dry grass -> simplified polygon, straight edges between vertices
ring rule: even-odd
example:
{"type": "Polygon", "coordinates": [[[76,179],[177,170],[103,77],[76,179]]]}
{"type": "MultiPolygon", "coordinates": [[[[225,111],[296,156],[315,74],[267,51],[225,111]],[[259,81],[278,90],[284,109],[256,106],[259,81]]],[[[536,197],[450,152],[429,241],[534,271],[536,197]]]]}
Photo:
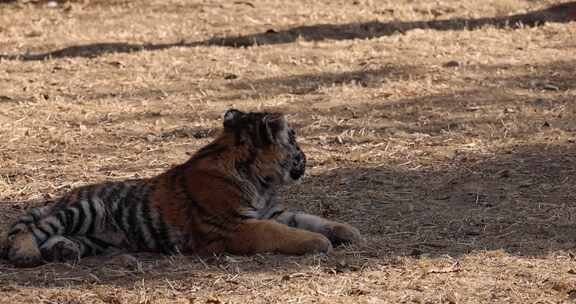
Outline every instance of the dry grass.
{"type": "Polygon", "coordinates": [[[576,299],[575,251],[576,173],[576,26],[568,21],[576,15],[566,8],[540,12],[557,1],[434,1],[189,1],[86,0],[66,2],[52,9],[43,1],[0,3],[0,177],[1,223],[5,224],[36,201],[54,197],[77,185],[107,180],[154,175],[186,159],[187,154],[208,142],[220,124],[220,115],[228,106],[247,110],[274,109],[290,113],[310,160],[309,178],[285,194],[288,205],[356,225],[369,240],[364,247],[339,249],[333,256],[286,257],[271,255],[248,257],[224,256],[208,259],[136,255],[137,261],[89,259],[78,265],[49,265],[27,271],[0,262],[0,303],[493,303],[563,303],[576,299]],[[514,22],[527,16],[557,21],[537,26],[519,26],[514,22]]]}

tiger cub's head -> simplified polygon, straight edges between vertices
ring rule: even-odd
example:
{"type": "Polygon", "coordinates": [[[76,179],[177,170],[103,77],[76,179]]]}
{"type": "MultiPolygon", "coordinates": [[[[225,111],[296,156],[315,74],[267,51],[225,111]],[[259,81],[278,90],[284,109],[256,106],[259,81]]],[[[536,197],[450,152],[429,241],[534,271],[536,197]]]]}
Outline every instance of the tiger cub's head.
{"type": "Polygon", "coordinates": [[[296,141],[296,136],[294,130],[290,128],[283,114],[270,112],[242,112],[231,108],[224,115],[223,121],[224,131],[223,136],[232,139],[234,147],[238,149],[242,157],[236,161],[236,169],[240,172],[247,173],[264,185],[278,184],[287,184],[297,181],[305,174],[306,157],[296,141]]]}

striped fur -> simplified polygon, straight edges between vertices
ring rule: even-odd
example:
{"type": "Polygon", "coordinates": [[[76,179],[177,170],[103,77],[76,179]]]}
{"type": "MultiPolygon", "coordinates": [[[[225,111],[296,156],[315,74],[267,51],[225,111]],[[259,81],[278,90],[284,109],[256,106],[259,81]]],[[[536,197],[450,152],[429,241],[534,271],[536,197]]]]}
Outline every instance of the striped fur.
{"type": "Polygon", "coordinates": [[[229,109],[224,115],[223,132],[210,144],[202,148],[186,162],[153,178],[96,184],[74,189],[55,202],[43,207],[33,209],[13,223],[8,232],[8,258],[14,265],[24,267],[36,266],[45,262],[77,260],[85,256],[100,254],[108,250],[147,251],[169,254],[180,253],[204,254],[224,252],[243,254],[272,251],[288,254],[302,254],[310,252],[329,252],[334,244],[357,242],[361,238],[358,230],[346,224],[338,223],[308,214],[286,211],[278,201],[276,193],[279,188],[300,179],[304,175],[306,158],[296,142],[295,134],[282,114],[261,112],[247,113],[229,109]]]}

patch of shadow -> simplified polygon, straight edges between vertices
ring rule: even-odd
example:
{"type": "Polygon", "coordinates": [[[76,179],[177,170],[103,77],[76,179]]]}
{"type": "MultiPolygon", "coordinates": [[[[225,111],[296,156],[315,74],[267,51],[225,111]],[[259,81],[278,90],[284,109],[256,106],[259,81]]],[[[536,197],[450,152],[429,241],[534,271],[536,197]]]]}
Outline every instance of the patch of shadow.
{"type": "Polygon", "coordinates": [[[268,30],[264,32],[244,36],[216,38],[208,40],[206,44],[233,47],[246,47],[258,45],[264,45],[290,43],[300,39],[308,41],[318,41],[330,39],[335,40],[368,39],[392,35],[396,33],[404,33],[416,29],[430,29],[442,31],[455,30],[472,30],[488,26],[500,28],[517,28],[525,26],[532,27],[540,26],[548,22],[568,23],[566,22],[576,21],[576,2],[569,2],[563,4],[555,5],[548,8],[523,14],[499,17],[489,17],[472,19],[464,18],[459,18],[440,20],[405,22],[374,22],[339,24],[323,24],[297,27],[282,31],[268,30]]]}
{"type": "Polygon", "coordinates": [[[238,90],[248,90],[260,92],[266,96],[290,93],[288,94],[303,95],[312,93],[324,87],[335,85],[342,85],[351,84],[363,87],[378,87],[387,81],[417,77],[424,74],[421,67],[415,66],[394,66],[390,65],[375,69],[366,69],[336,73],[304,74],[285,77],[275,77],[263,79],[240,81],[227,84],[228,87],[238,90]]]}
{"type": "Polygon", "coordinates": [[[572,146],[535,144],[507,148],[492,155],[477,155],[468,152],[469,159],[453,160],[457,165],[434,169],[403,170],[399,168],[384,165],[373,168],[343,167],[316,176],[301,186],[294,186],[301,197],[315,197],[318,201],[315,207],[308,206],[295,199],[287,199],[287,205],[310,210],[314,214],[335,214],[330,218],[341,219],[355,225],[365,234],[382,240],[374,241],[373,245],[390,255],[409,255],[414,249],[431,256],[451,255],[456,256],[476,251],[503,249],[512,254],[522,256],[542,256],[550,252],[574,249],[574,235],[576,228],[573,218],[576,204],[570,191],[575,183],[569,177],[574,175],[576,155],[572,146]],[[337,188],[339,195],[322,196],[317,193],[330,193],[337,188]]]}
{"type": "MultiPolygon", "coordinates": [[[[530,70],[521,65],[507,66],[512,75],[494,76],[495,72],[503,67],[494,65],[475,65],[471,69],[481,71],[480,75],[485,75],[466,87],[451,93],[428,94],[423,96],[395,98],[383,96],[362,102],[346,103],[326,108],[318,107],[308,100],[305,105],[290,110],[298,114],[299,120],[315,120],[319,117],[337,117],[344,122],[337,127],[315,128],[307,131],[307,136],[336,136],[347,130],[356,130],[367,128],[381,135],[425,134],[429,136],[441,136],[447,134],[459,134],[467,136],[477,136],[482,129],[488,133],[491,127],[501,125],[503,120],[514,122],[514,130],[504,129],[515,134],[528,134],[522,132],[536,132],[549,127],[568,132],[574,132],[573,96],[570,92],[574,87],[574,61],[556,61],[544,64],[532,65],[530,70]],[[372,117],[370,121],[365,121],[365,117],[372,117]]],[[[317,78],[310,75],[294,79],[295,75],[285,79],[268,79],[242,84],[244,86],[257,88],[254,92],[264,92],[270,94],[285,92],[289,93],[330,84],[336,79],[356,79],[356,73],[346,73],[317,78]],[[316,79],[317,83],[309,84],[305,79],[316,79]],[[306,86],[300,88],[301,83],[306,86]]],[[[397,67],[387,74],[383,71],[366,71],[374,75],[365,78],[382,77],[392,80],[396,77],[411,77],[411,67],[397,67]]],[[[424,75],[427,71],[415,70],[415,75],[424,75]]]]}
{"type": "Polygon", "coordinates": [[[93,58],[112,53],[131,53],[145,51],[161,50],[178,47],[192,47],[201,45],[204,43],[186,43],[182,41],[176,43],[154,44],[149,43],[145,44],[115,43],[98,43],[83,45],[72,46],[53,51],[43,53],[31,54],[28,53],[16,55],[0,55],[0,59],[9,60],[36,61],[51,59],[80,57],[85,58],[93,58]]]}
{"type": "Polygon", "coordinates": [[[35,54],[0,54],[0,60],[13,60],[34,61],[55,58],[67,58],[78,57],[91,58],[111,53],[131,53],[135,52],[160,50],[178,47],[215,46],[238,47],[244,47],[290,43],[294,42],[299,38],[307,41],[364,39],[369,39],[401,33],[416,29],[430,29],[442,31],[453,30],[472,30],[487,26],[493,26],[499,28],[537,27],[549,22],[566,23],[576,21],[576,1],[551,6],[541,10],[526,13],[500,17],[468,18],[459,18],[439,20],[404,22],[373,22],[338,24],[323,24],[295,27],[290,29],[278,31],[270,29],[260,33],[231,37],[215,37],[207,40],[187,43],[183,42],[158,44],[100,43],[72,46],[58,50],[35,54]]]}

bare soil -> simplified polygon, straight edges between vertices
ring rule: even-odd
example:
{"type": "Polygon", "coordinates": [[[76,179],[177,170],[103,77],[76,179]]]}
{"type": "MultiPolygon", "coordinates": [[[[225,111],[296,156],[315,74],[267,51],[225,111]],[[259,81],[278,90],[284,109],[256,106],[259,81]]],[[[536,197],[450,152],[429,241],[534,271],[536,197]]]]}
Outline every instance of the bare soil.
{"type": "Polygon", "coordinates": [[[366,245],[338,249],[332,256],[291,257],[277,255],[196,257],[188,256],[165,257],[147,254],[87,259],[76,265],[55,264],[22,270],[0,260],[0,303],[571,303],[576,297],[576,45],[576,3],[549,0],[425,1],[403,0],[290,1],[86,0],[66,2],[0,1],[0,223],[4,227],[25,209],[82,184],[154,175],[186,160],[189,154],[210,141],[221,124],[220,115],[230,106],[245,110],[278,110],[288,113],[310,161],[307,179],[301,184],[286,190],[285,199],[289,206],[355,225],[366,236],[366,245]]]}

